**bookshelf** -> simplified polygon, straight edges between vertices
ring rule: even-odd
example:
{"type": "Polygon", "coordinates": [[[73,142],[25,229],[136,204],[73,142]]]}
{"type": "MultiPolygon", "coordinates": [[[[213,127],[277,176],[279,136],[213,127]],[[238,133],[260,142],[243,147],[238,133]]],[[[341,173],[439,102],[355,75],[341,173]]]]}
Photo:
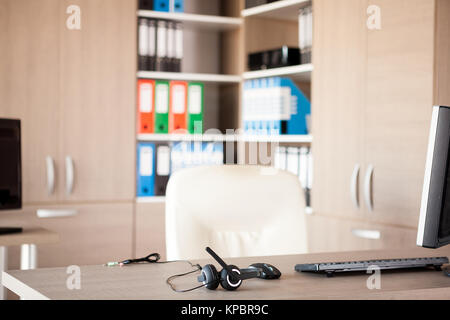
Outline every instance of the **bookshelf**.
{"type": "Polygon", "coordinates": [[[243,17],[261,17],[275,19],[287,20],[294,21],[298,19],[298,15],[297,13],[299,9],[311,2],[310,0],[280,0],[274,2],[242,10],[240,15],[243,17]]]}
{"type": "Polygon", "coordinates": [[[256,142],[261,143],[265,142],[274,143],[281,143],[279,144],[285,143],[304,144],[308,145],[308,144],[312,143],[313,139],[312,135],[260,135],[262,136],[256,135],[243,135],[238,138],[239,141],[248,142],[256,142]]]}
{"type": "Polygon", "coordinates": [[[236,139],[235,135],[211,134],[196,135],[186,134],[140,134],[136,137],[138,141],[156,142],[168,142],[191,141],[214,142],[235,141],[236,139]]]}
{"type": "Polygon", "coordinates": [[[238,75],[209,74],[205,73],[189,73],[179,72],[181,73],[173,72],[168,72],[146,71],[137,71],[137,77],[141,79],[169,80],[195,81],[213,83],[222,84],[231,83],[238,84],[242,81],[242,77],[238,75]]]}
{"type": "Polygon", "coordinates": [[[151,197],[137,197],[136,199],[136,203],[143,204],[149,204],[160,203],[164,203],[165,201],[165,196],[155,196],[151,197]]]}
{"type": "MultiPolygon", "coordinates": [[[[136,142],[159,142],[172,143],[184,141],[223,142],[232,142],[237,144],[236,151],[239,164],[247,163],[249,146],[254,144],[269,143],[298,147],[305,146],[310,147],[313,142],[313,135],[251,135],[238,133],[243,131],[242,107],[243,85],[246,80],[279,76],[292,78],[309,99],[313,67],[312,63],[272,69],[253,71],[247,70],[247,57],[249,53],[276,48],[285,45],[298,48],[298,10],[311,2],[307,0],[281,0],[245,10],[245,0],[215,0],[209,1],[193,0],[185,2],[185,13],[173,13],[138,10],[137,17],[178,21],[183,22],[184,38],[184,52],[182,72],[137,71],[136,77],[140,79],[196,81],[205,83],[205,91],[204,130],[219,129],[219,134],[190,135],[186,134],[136,134],[136,142]],[[227,129],[237,130],[236,134],[228,135],[224,134],[227,129]]],[[[165,197],[152,197],[155,199],[137,198],[136,203],[164,203],[165,197]]]]}
{"type": "Polygon", "coordinates": [[[214,142],[260,142],[283,143],[289,143],[308,144],[312,143],[313,139],[312,135],[256,135],[236,134],[232,135],[218,134],[205,134],[201,135],[179,134],[137,134],[137,141],[156,142],[168,142],[191,141],[214,142]]]}
{"type": "Polygon", "coordinates": [[[216,31],[225,31],[230,30],[237,29],[241,26],[243,22],[243,18],[229,17],[220,16],[212,15],[205,15],[186,13],[158,12],[156,11],[144,10],[138,10],[138,16],[148,18],[169,20],[183,22],[185,28],[194,29],[206,29],[216,31]]]}
{"type": "Polygon", "coordinates": [[[244,72],[243,77],[244,80],[255,79],[260,78],[280,76],[286,76],[290,77],[296,81],[307,82],[311,82],[311,76],[313,69],[313,64],[305,64],[303,65],[291,66],[264,70],[252,71],[244,72]]]}

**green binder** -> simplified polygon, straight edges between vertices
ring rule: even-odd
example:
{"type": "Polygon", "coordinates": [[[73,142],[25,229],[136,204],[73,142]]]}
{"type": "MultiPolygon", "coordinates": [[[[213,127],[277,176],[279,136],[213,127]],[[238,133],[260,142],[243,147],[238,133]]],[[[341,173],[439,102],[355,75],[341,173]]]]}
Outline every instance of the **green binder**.
{"type": "Polygon", "coordinates": [[[203,83],[188,83],[188,106],[187,124],[188,132],[192,134],[203,134],[203,117],[204,95],[204,87],[203,83]]]}
{"type": "Polygon", "coordinates": [[[155,81],[155,123],[154,132],[158,134],[167,134],[169,131],[169,127],[168,123],[169,119],[169,81],[155,81]]]}

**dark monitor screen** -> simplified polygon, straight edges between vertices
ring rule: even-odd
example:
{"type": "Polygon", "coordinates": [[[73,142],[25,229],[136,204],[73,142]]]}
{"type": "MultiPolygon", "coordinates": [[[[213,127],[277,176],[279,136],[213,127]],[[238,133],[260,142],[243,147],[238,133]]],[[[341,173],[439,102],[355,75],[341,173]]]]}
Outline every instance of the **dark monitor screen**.
{"type": "Polygon", "coordinates": [[[436,106],[433,110],[426,166],[418,231],[417,244],[424,247],[435,248],[450,244],[450,107],[436,106]]]}
{"type": "MultiPolygon", "coordinates": [[[[444,194],[442,201],[443,201],[441,214],[440,218],[439,229],[438,237],[441,239],[450,238],[450,157],[448,156],[447,157],[446,165],[445,184],[443,195],[444,194]]],[[[447,155],[449,155],[450,155],[450,142],[449,140],[448,151],[447,155]]]]}
{"type": "Polygon", "coordinates": [[[18,209],[22,207],[21,176],[21,147],[20,124],[20,120],[2,119],[0,117],[0,210],[14,209],[18,209]]]}

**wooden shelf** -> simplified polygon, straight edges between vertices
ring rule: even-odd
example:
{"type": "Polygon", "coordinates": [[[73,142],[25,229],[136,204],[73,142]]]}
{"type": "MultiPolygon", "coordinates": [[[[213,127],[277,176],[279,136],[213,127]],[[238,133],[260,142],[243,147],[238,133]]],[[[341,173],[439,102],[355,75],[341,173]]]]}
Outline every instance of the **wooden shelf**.
{"type": "Polygon", "coordinates": [[[235,141],[235,135],[213,134],[196,135],[188,134],[138,134],[137,139],[139,141],[156,141],[154,142],[163,141],[173,142],[182,141],[199,141],[208,142],[217,141],[221,142],[226,141],[235,141]]]}
{"type": "Polygon", "coordinates": [[[164,203],[165,201],[165,196],[153,196],[151,197],[140,197],[136,198],[136,203],[164,203]]]}
{"type": "Polygon", "coordinates": [[[213,74],[191,73],[165,72],[149,71],[138,71],[136,77],[144,79],[169,80],[196,81],[204,82],[217,83],[241,83],[242,77],[238,75],[229,75],[213,74]]]}
{"type": "Polygon", "coordinates": [[[313,70],[313,64],[302,64],[304,65],[291,66],[279,68],[270,69],[254,71],[245,72],[243,75],[244,80],[256,79],[260,78],[280,76],[288,76],[297,81],[307,82],[311,82],[311,74],[313,70]]]}
{"type": "Polygon", "coordinates": [[[313,139],[311,135],[267,135],[269,136],[261,135],[243,135],[239,137],[239,140],[247,142],[264,142],[287,143],[296,143],[307,144],[312,143],[313,139]]]}
{"type": "Polygon", "coordinates": [[[162,141],[166,142],[189,141],[218,142],[230,141],[243,142],[266,142],[289,143],[298,143],[307,144],[312,143],[313,137],[310,135],[248,135],[245,134],[241,135],[229,135],[221,134],[211,135],[205,134],[207,135],[173,134],[140,134],[136,137],[138,141],[160,142],[162,141]]]}
{"type": "Polygon", "coordinates": [[[211,30],[218,31],[224,31],[236,29],[240,27],[243,22],[242,18],[227,17],[219,16],[204,15],[185,13],[162,12],[146,10],[138,10],[138,16],[141,17],[157,19],[162,19],[183,22],[184,27],[191,28],[195,28],[211,30]]]}
{"type": "Polygon", "coordinates": [[[278,1],[242,10],[240,15],[243,17],[260,17],[276,19],[298,21],[298,10],[306,5],[311,1],[307,0],[281,0],[278,1]]]}

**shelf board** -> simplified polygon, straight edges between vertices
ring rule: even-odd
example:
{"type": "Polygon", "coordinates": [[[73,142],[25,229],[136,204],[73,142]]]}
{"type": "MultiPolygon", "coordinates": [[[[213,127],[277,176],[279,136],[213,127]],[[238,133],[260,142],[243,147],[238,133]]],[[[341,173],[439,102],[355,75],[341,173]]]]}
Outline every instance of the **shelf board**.
{"type": "Polygon", "coordinates": [[[244,80],[256,79],[261,78],[280,76],[288,76],[297,81],[307,82],[311,82],[311,76],[313,69],[313,64],[304,64],[302,65],[291,66],[285,67],[262,70],[245,72],[243,75],[244,80]]]}
{"type": "Polygon", "coordinates": [[[190,141],[198,141],[209,142],[216,141],[220,142],[227,141],[235,141],[235,135],[213,134],[196,135],[190,134],[138,134],[137,139],[138,141],[167,142],[190,141]]]}
{"type": "Polygon", "coordinates": [[[211,30],[218,31],[224,31],[236,29],[240,27],[243,22],[243,18],[228,17],[220,16],[204,15],[185,13],[163,12],[154,11],[146,10],[139,10],[137,14],[141,17],[157,19],[162,19],[183,22],[184,27],[191,28],[195,28],[211,30]]]}
{"type": "Polygon", "coordinates": [[[197,81],[203,82],[218,83],[241,83],[242,77],[238,75],[232,75],[210,74],[195,73],[169,72],[147,71],[137,71],[137,77],[144,79],[169,80],[197,81]]]}
{"type": "Polygon", "coordinates": [[[311,1],[308,0],[282,0],[246,9],[241,11],[241,17],[262,17],[267,18],[287,20],[298,21],[298,10],[306,5],[311,1]]]}
{"type": "Polygon", "coordinates": [[[249,142],[264,142],[287,143],[298,143],[307,144],[312,143],[313,139],[311,135],[259,135],[243,135],[238,138],[242,141],[249,142]]]}
{"type": "Polygon", "coordinates": [[[151,197],[140,197],[136,198],[136,203],[164,203],[165,201],[165,196],[153,196],[151,197]]]}
{"type": "Polygon", "coordinates": [[[245,135],[247,134],[239,135],[211,134],[201,135],[179,134],[140,134],[136,137],[138,141],[161,142],[193,141],[214,142],[234,141],[245,142],[267,142],[290,143],[300,143],[304,144],[312,143],[313,139],[311,135],[245,135]]]}

